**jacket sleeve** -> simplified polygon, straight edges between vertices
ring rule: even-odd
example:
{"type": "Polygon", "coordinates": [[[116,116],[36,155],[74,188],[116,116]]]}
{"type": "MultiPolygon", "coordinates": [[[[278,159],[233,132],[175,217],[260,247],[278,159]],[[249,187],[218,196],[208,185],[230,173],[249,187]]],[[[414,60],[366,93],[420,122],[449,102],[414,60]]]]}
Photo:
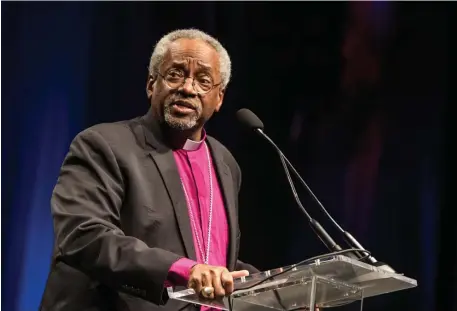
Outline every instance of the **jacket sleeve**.
{"type": "Polygon", "coordinates": [[[125,186],[122,174],[112,149],[100,133],[91,128],[78,134],[70,145],[70,149],[62,165],[59,177],[52,195],[51,204],[56,241],[58,251],[56,259],[61,261],[85,273],[92,278],[113,288],[145,299],[157,304],[164,304],[167,299],[164,287],[168,272],[173,263],[183,257],[162,249],[149,247],[139,239],[125,235],[120,228],[120,212],[123,200],[125,186]]]}

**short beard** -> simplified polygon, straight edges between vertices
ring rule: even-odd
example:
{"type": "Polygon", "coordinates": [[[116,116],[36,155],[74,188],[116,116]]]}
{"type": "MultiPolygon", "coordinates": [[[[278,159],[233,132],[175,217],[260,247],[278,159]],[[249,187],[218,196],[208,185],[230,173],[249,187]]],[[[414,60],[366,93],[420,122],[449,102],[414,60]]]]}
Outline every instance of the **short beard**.
{"type": "Polygon", "coordinates": [[[201,114],[201,108],[197,106],[197,110],[189,116],[178,117],[173,114],[171,110],[171,105],[169,104],[164,106],[164,120],[168,127],[172,129],[183,131],[191,130],[197,127],[198,125],[199,118],[201,114]]]}

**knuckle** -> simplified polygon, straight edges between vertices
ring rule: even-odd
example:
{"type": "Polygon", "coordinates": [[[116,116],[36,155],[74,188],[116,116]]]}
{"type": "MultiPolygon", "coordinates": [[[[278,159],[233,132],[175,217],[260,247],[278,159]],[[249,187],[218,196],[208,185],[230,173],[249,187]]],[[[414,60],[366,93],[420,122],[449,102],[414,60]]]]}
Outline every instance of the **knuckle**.
{"type": "Polygon", "coordinates": [[[210,271],[206,270],[204,271],[200,274],[204,277],[209,277],[211,273],[210,271]]]}
{"type": "Polygon", "coordinates": [[[192,282],[195,283],[200,283],[202,279],[201,275],[194,275],[191,279],[192,282]]]}
{"type": "Polygon", "coordinates": [[[216,270],[219,275],[221,275],[225,273],[226,273],[226,269],[223,267],[218,267],[217,270],[216,270]]]}

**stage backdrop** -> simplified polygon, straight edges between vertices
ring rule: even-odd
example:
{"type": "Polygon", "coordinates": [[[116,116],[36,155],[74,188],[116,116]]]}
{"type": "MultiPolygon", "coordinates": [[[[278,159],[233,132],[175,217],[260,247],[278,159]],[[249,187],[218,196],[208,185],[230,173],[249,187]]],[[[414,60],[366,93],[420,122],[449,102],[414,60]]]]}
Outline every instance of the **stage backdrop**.
{"type": "MultiPolygon", "coordinates": [[[[238,108],[249,107],[263,119],[267,132],[287,154],[328,210],[380,260],[388,262],[399,272],[419,280],[419,288],[367,300],[364,306],[370,310],[449,310],[455,277],[439,266],[439,223],[446,224],[439,214],[446,164],[443,159],[446,94],[447,38],[446,8],[444,4],[399,4],[388,2],[342,3],[197,3],[11,2],[2,2],[2,9],[2,308],[11,311],[37,310],[48,274],[53,244],[53,232],[49,201],[62,162],[72,138],[81,130],[96,123],[122,120],[145,113],[148,107],[145,92],[148,62],[154,44],[166,32],[179,28],[196,27],[218,37],[227,48],[233,60],[233,76],[222,111],[209,124],[208,131],[232,149],[243,170],[241,221],[242,236],[241,257],[263,269],[281,266],[327,251],[315,237],[293,200],[279,161],[270,146],[256,136],[242,133],[237,129],[234,114],[238,108]],[[442,292],[437,285],[440,280],[447,282],[442,292]]],[[[307,208],[326,226],[331,234],[338,236],[304,191],[300,191],[307,208]]],[[[441,247],[440,256],[449,261],[455,250],[441,247]]]]}

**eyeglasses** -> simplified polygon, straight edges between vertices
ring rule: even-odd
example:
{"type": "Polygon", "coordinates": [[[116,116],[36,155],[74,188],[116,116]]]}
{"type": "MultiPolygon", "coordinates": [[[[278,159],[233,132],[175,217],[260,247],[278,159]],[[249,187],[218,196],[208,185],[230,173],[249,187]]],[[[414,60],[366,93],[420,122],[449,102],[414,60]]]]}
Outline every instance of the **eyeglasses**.
{"type": "Polygon", "coordinates": [[[176,68],[170,68],[164,75],[157,71],[155,71],[163,80],[166,86],[172,89],[177,89],[184,85],[186,79],[191,78],[192,80],[192,84],[193,88],[197,94],[202,95],[209,93],[212,89],[221,84],[221,83],[214,84],[213,80],[210,76],[206,74],[200,75],[196,77],[190,77],[185,75],[184,71],[176,68]]]}

